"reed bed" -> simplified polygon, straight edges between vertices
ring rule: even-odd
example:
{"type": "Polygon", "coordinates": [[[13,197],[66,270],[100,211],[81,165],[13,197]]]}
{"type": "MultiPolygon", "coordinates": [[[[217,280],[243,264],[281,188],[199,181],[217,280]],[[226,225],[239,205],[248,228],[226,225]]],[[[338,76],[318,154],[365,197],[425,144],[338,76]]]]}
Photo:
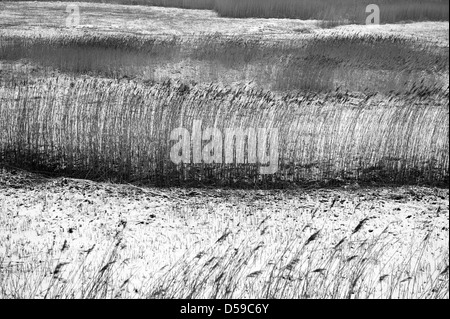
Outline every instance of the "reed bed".
{"type": "MultiPolygon", "coordinates": [[[[366,7],[374,1],[365,0],[361,1],[348,0],[236,0],[87,0],[83,2],[95,2],[132,5],[140,5],[170,7],[175,7],[189,9],[204,9],[215,10],[219,16],[238,18],[281,18],[326,20],[340,22],[364,24],[367,16],[366,7]]],[[[380,7],[381,15],[381,23],[393,23],[405,21],[449,21],[449,0],[379,0],[376,4],[380,7]]]]}
{"type": "Polygon", "coordinates": [[[319,92],[328,92],[336,90],[410,94],[417,92],[421,95],[448,90],[448,49],[423,44],[419,45],[410,39],[396,36],[373,34],[356,34],[350,35],[334,32],[327,36],[312,35],[306,38],[271,42],[256,37],[248,39],[237,36],[205,35],[193,37],[155,37],[112,35],[98,35],[68,36],[44,38],[34,37],[2,36],[0,40],[0,59],[8,61],[26,60],[36,66],[74,74],[85,74],[119,78],[124,77],[155,81],[162,81],[173,78],[186,82],[216,82],[228,85],[237,82],[253,82],[259,87],[274,91],[308,90],[319,92]]]}
{"type": "Polygon", "coordinates": [[[42,170],[100,178],[115,178],[119,180],[145,180],[156,183],[169,184],[191,181],[231,184],[235,182],[257,183],[262,182],[299,182],[337,180],[355,180],[381,182],[416,182],[435,183],[448,181],[449,153],[449,141],[448,100],[445,94],[422,99],[379,95],[354,95],[347,93],[320,94],[316,93],[278,94],[246,86],[224,87],[215,84],[190,86],[185,84],[169,81],[147,85],[139,82],[80,77],[59,76],[54,78],[37,79],[28,84],[22,80],[0,87],[1,153],[2,161],[42,170]],[[254,128],[279,129],[279,169],[275,174],[260,176],[257,164],[173,164],[169,158],[171,147],[176,143],[169,138],[175,128],[183,127],[192,132],[194,120],[201,120],[203,130],[210,126],[226,133],[226,128],[241,129],[254,128]]]}
{"type": "MultiPolygon", "coordinates": [[[[342,21],[364,24],[368,15],[366,12],[367,5],[372,4],[374,1],[334,0],[323,0],[319,1],[309,0],[217,0],[215,9],[221,16],[246,18],[251,17],[274,18],[315,19],[321,20],[342,21]]],[[[420,21],[428,20],[433,21],[448,21],[449,17],[449,2],[444,0],[426,1],[411,0],[413,1],[380,0],[376,3],[380,9],[381,23],[394,23],[407,20],[420,21]]]]}
{"type": "Polygon", "coordinates": [[[180,261],[159,278],[150,284],[148,290],[148,297],[152,298],[215,299],[263,298],[268,299],[367,299],[371,298],[382,299],[434,299],[447,298],[445,277],[449,275],[445,270],[445,253],[441,255],[443,271],[432,274],[419,271],[430,267],[430,261],[425,260],[430,248],[427,237],[412,249],[407,259],[397,258],[391,265],[386,258],[394,258],[394,251],[401,246],[383,233],[368,240],[355,240],[343,238],[333,247],[326,247],[325,243],[319,239],[320,230],[307,236],[292,238],[286,244],[272,245],[248,239],[226,244],[221,244],[230,233],[224,233],[218,240],[217,245],[199,253],[189,259],[180,261]]]}
{"type": "MultiPolygon", "coordinates": [[[[207,239],[201,248],[191,243],[180,257],[173,261],[168,259],[179,245],[180,238],[173,237],[169,245],[130,244],[137,239],[145,239],[144,234],[136,230],[135,222],[122,220],[115,225],[109,225],[109,236],[101,235],[103,239],[80,250],[77,239],[60,234],[56,240],[30,244],[29,238],[26,247],[20,248],[18,238],[16,245],[1,245],[13,239],[7,238],[0,246],[5,252],[0,258],[0,298],[44,298],[55,299],[78,298],[169,298],[197,299],[201,298],[242,299],[290,299],[294,298],[347,299],[373,298],[394,299],[448,299],[448,246],[437,246],[436,237],[431,232],[406,238],[404,232],[400,238],[392,233],[389,226],[370,235],[365,229],[370,217],[353,221],[344,235],[306,228],[315,223],[295,225],[298,229],[279,233],[273,229],[271,218],[276,216],[269,216],[253,224],[240,207],[240,226],[233,230],[215,231],[215,237],[207,239]],[[145,255],[154,257],[142,261],[140,249],[145,249],[145,255]],[[23,256],[19,261],[9,256],[23,256]],[[161,253],[165,247],[167,253],[161,253]]],[[[217,215],[210,215],[211,227],[223,229],[221,217],[217,215]]],[[[185,205],[185,210],[198,210],[198,206],[185,205]]],[[[98,211],[98,216],[105,216],[102,211],[98,211]]],[[[31,227],[23,225],[24,229],[31,227]]]]}
{"type": "MultiPolygon", "coordinates": [[[[389,187],[389,199],[380,195],[378,188],[347,193],[341,189],[334,196],[329,188],[322,194],[302,190],[290,197],[283,193],[254,193],[246,207],[247,191],[232,196],[221,188],[212,196],[206,189],[154,190],[128,185],[107,186],[66,177],[73,177],[164,185],[228,185],[249,186],[344,182],[448,185],[449,152],[448,48],[418,47],[407,39],[387,36],[333,34],[326,38],[317,37],[281,43],[214,35],[184,38],[151,38],[110,35],[58,36],[54,38],[0,37],[0,60],[11,62],[31,61],[26,71],[2,68],[0,78],[0,166],[11,166],[66,176],[35,187],[24,180],[15,185],[16,171],[10,181],[4,170],[0,183],[0,283],[0,298],[419,298],[448,299],[448,212],[444,200],[449,194],[435,188],[425,195],[410,188],[401,196],[389,187]],[[181,127],[191,131],[195,120],[202,120],[202,130],[210,126],[219,130],[256,128],[279,129],[277,172],[269,175],[260,174],[261,165],[252,163],[174,164],[169,155],[175,141],[171,141],[171,131],[181,127]],[[178,81],[154,71],[166,62],[171,69],[177,63],[194,68],[178,81]],[[406,198],[429,203],[423,210],[411,205],[395,206],[406,198]],[[419,218],[411,229],[401,229],[417,209],[419,218]],[[251,85],[232,84],[236,80],[257,82],[251,85]],[[385,222],[389,214],[394,214],[394,223],[385,222]],[[43,74],[34,74],[39,68],[49,69],[43,74]],[[202,78],[203,84],[188,83],[202,78]],[[214,201],[222,195],[224,203],[214,201]]],[[[363,1],[347,10],[350,1],[222,1],[213,5],[221,15],[238,16],[319,17],[332,20],[345,19],[360,23],[363,1]]],[[[448,19],[448,2],[381,2],[382,13],[388,6],[392,16],[382,15],[382,22],[415,19],[448,19]]],[[[208,9],[211,1],[129,0],[133,3],[208,9]]],[[[248,144],[233,147],[233,159],[239,152],[248,156],[248,144]]]]}

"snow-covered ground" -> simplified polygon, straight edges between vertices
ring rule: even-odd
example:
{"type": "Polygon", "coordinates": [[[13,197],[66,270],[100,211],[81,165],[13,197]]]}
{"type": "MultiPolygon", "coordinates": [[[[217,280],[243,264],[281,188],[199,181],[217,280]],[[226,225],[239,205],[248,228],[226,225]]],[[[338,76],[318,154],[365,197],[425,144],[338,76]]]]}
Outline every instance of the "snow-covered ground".
{"type": "Polygon", "coordinates": [[[82,255],[94,246],[97,262],[110,247],[118,230],[126,223],[118,261],[126,262],[118,277],[124,280],[133,273],[130,289],[140,296],[144,285],[177,263],[180,258],[185,261],[217,244],[217,240],[230,229],[226,243],[230,245],[263,245],[260,258],[241,270],[248,273],[268,266],[269,259],[290,243],[303,241],[316,232],[320,231],[317,244],[311,254],[332,249],[341,239],[346,238],[344,256],[349,258],[361,253],[360,245],[368,244],[370,249],[383,250],[372,265],[376,282],[383,274],[408,277],[408,269],[404,274],[395,272],[411,257],[411,265],[416,262],[417,253],[421,254],[420,271],[431,276],[437,276],[448,264],[449,219],[449,190],[409,186],[368,188],[355,185],[343,188],[326,189],[264,190],[200,189],[159,189],[64,178],[50,178],[17,170],[4,170],[0,174],[0,265],[8,269],[18,264],[38,268],[44,264],[53,269],[59,263],[68,263],[66,276],[70,275],[70,264],[76,269],[82,255]],[[427,245],[422,254],[421,248],[427,235],[427,245]],[[362,227],[352,235],[363,220],[362,227]],[[370,246],[372,242],[378,242],[374,247],[370,246]]]}

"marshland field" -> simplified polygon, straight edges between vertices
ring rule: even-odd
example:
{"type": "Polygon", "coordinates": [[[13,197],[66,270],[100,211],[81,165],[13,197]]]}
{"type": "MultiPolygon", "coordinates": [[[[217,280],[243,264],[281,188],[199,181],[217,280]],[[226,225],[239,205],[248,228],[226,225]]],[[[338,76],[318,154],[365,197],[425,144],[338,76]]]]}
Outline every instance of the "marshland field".
{"type": "MultiPolygon", "coordinates": [[[[0,2],[0,298],[442,298],[449,299],[449,2],[440,0],[416,1],[379,0],[380,24],[366,24],[368,1],[332,0],[108,0],[99,2],[0,2]],[[200,120],[203,130],[209,127],[221,132],[259,128],[277,131],[276,172],[261,174],[263,164],[237,160],[239,154],[250,155],[250,136],[231,151],[234,163],[215,156],[215,161],[173,163],[174,129],[185,128],[191,133],[200,120]]],[[[215,140],[210,135],[200,146],[215,140]]]]}

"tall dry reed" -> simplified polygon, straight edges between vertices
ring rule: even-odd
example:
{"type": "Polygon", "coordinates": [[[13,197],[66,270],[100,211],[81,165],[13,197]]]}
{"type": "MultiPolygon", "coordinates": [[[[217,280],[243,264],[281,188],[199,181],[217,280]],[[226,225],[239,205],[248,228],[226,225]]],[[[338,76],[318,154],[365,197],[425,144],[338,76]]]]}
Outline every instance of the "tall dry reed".
{"type": "Polygon", "coordinates": [[[192,86],[167,81],[159,84],[145,85],[141,83],[85,77],[79,78],[61,77],[37,80],[33,83],[17,82],[0,88],[2,98],[0,110],[1,153],[3,161],[56,172],[62,172],[94,177],[115,177],[121,180],[148,180],[152,182],[175,183],[190,180],[231,183],[236,180],[254,183],[262,180],[299,182],[306,181],[324,181],[332,179],[369,180],[380,182],[430,182],[447,181],[449,165],[449,142],[448,99],[444,94],[425,99],[377,95],[371,96],[338,93],[328,94],[306,93],[281,95],[248,87],[231,88],[213,84],[192,86]],[[278,128],[279,135],[280,168],[274,176],[260,176],[255,165],[214,164],[186,165],[176,166],[170,159],[170,149],[176,143],[170,140],[171,131],[181,126],[192,132],[193,120],[203,120],[203,129],[214,127],[223,132],[228,128],[278,128]]]}

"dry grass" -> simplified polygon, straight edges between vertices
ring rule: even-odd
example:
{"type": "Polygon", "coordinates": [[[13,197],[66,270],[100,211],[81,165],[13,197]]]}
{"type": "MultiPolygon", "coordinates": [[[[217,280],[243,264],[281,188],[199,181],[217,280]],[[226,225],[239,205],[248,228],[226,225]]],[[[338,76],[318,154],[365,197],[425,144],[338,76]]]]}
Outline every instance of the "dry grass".
{"type": "Polygon", "coordinates": [[[306,90],[319,91],[334,91],[338,89],[348,91],[380,92],[390,94],[417,92],[421,95],[448,90],[448,25],[424,23],[383,26],[372,28],[349,26],[331,30],[320,29],[312,23],[295,20],[239,19],[218,18],[205,11],[195,11],[175,9],[88,4],[83,6],[81,27],[74,29],[60,29],[64,24],[64,4],[29,3],[19,8],[11,3],[2,4],[2,23],[5,28],[0,37],[0,58],[9,61],[25,60],[33,68],[47,67],[74,74],[86,74],[118,78],[125,77],[156,81],[176,79],[186,83],[192,82],[232,84],[236,82],[253,82],[259,87],[274,91],[306,90]],[[105,14],[113,16],[106,23],[102,18],[105,14]]]}
{"type": "MultiPolygon", "coordinates": [[[[350,23],[365,23],[367,15],[366,6],[374,2],[369,0],[360,1],[348,0],[308,0],[93,0],[88,0],[84,2],[97,2],[117,4],[152,6],[173,7],[191,9],[206,9],[215,10],[220,16],[238,18],[247,18],[251,17],[262,18],[280,18],[325,20],[350,23]]],[[[376,4],[380,7],[381,15],[381,23],[393,23],[407,21],[449,21],[449,0],[408,0],[379,0],[376,4]]]]}
{"type": "MultiPolygon", "coordinates": [[[[204,128],[214,125],[222,131],[227,127],[240,128],[257,127],[278,128],[282,137],[279,147],[281,166],[277,175],[267,178],[272,182],[300,182],[354,179],[381,182],[446,182],[448,172],[448,44],[420,41],[416,38],[380,32],[348,32],[344,28],[303,35],[288,40],[270,41],[263,37],[233,36],[202,34],[186,37],[91,33],[82,30],[42,36],[37,33],[19,35],[14,27],[3,32],[0,38],[0,58],[7,61],[6,66],[25,61],[27,71],[3,68],[1,79],[2,107],[0,111],[2,140],[0,147],[3,160],[28,167],[96,178],[114,177],[118,180],[147,180],[158,183],[181,183],[189,180],[231,183],[243,181],[250,183],[262,182],[255,166],[197,166],[175,167],[170,160],[170,131],[179,126],[190,129],[195,119],[203,119],[204,128]],[[96,79],[91,76],[112,77],[116,80],[96,79]],[[131,83],[122,77],[135,78],[131,83]],[[252,85],[235,84],[252,81],[252,85]]],[[[134,18],[145,13],[168,15],[173,19],[172,12],[184,18],[186,10],[173,9],[148,11],[128,8],[134,18]]],[[[86,11],[88,23],[100,22],[98,15],[101,10],[120,11],[115,6],[97,5],[86,11]]],[[[46,6],[26,4],[42,17],[47,27],[46,6]]],[[[12,9],[6,5],[6,18],[12,15],[12,9]]],[[[38,23],[35,16],[30,23],[38,23]]]]}
{"type": "MultiPolygon", "coordinates": [[[[66,3],[73,2],[96,3],[118,4],[123,5],[131,5],[150,6],[169,7],[188,9],[206,9],[213,10],[215,6],[215,0],[86,0],[82,1],[72,0],[64,1],[58,0],[54,1],[50,0],[36,0],[42,2],[61,2],[66,3]]],[[[19,2],[29,2],[29,0],[13,0],[19,2]]]]}
{"type": "Polygon", "coordinates": [[[174,8],[139,6],[129,6],[93,3],[83,3],[80,7],[81,16],[80,25],[76,28],[66,28],[66,3],[60,2],[0,2],[0,34],[5,35],[18,35],[32,37],[51,38],[71,37],[85,35],[93,32],[100,36],[115,34],[135,36],[137,35],[166,36],[176,35],[184,38],[208,34],[215,34],[247,38],[261,38],[269,42],[307,39],[311,36],[320,34],[325,36],[329,33],[338,30],[347,36],[368,33],[379,35],[410,38],[419,44],[424,43],[428,44],[435,43],[442,47],[449,47],[448,23],[442,22],[421,22],[401,24],[391,24],[375,26],[353,25],[346,25],[340,26],[335,29],[321,28],[322,23],[318,20],[238,18],[229,18],[219,17],[214,12],[206,10],[186,10],[174,8]]]}
{"type": "Polygon", "coordinates": [[[36,169],[97,178],[116,178],[120,180],[147,180],[152,183],[174,184],[195,181],[230,184],[237,181],[250,183],[269,182],[301,182],[334,180],[358,180],[378,182],[425,182],[430,183],[447,182],[449,162],[448,141],[448,100],[446,95],[434,95],[432,99],[403,96],[359,95],[340,93],[327,94],[305,93],[279,95],[249,87],[230,88],[212,84],[192,86],[170,82],[148,85],[142,83],[85,77],[77,78],[61,76],[54,78],[36,79],[31,82],[15,81],[1,87],[2,105],[0,112],[1,128],[1,152],[3,161],[36,169]],[[169,160],[170,150],[175,141],[170,141],[171,131],[178,127],[191,128],[195,119],[203,120],[203,128],[214,127],[224,132],[226,128],[279,128],[280,170],[273,176],[259,176],[255,165],[210,164],[176,166],[169,160]]]}
{"type": "MultiPolygon", "coordinates": [[[[366,6],[373,3],[373,1],[335,0],[323,0],[319,1],[315,0],[217,0],[215,9],[220,16],[236,17],[291,18],[300,19],[312,19],[338,21],[347,21],[357,23],[365,23],[367,15],[366,10],[366,6]]],[[[400,0],[382,0],[375,3],[380,7],[381,19],[381,23],[394,23],[407,20],[418,21],[428,20],[435,21],[448,21],[449,17],[449,2],[445,0],[420,1],[418,0],[406,1],[400,0]]]]}
{"type": "MultiPolygon", "coordinates": [[[[397,242],[382,234],[378,237],[363,240],[341,239],[346,244],[336,244],[337,248],[326,246],[323,241],[302,237],[291,238],[287,244],[273,245],[267,250],[263,240],[257,245],[254,240],[262,239],[256,233],[252,239],[247,238],[241,242],[233,242],[227,245],[218,244],[198,254],[190,259],[181,261],[160,278],[151,283],[148,292],[150,298],[204,298],[237,299],[241,298],[298,299],[341,299],[396,298],[405,299],[428,298],[433,299],[446,298],[448,283],[445,278],[449,275],[446,271],[422,274],[430,265],[422,258],[430,252],[426,238],[422,243],[414,243],[415,248],[405,260],[397,260],[398,264],[390,269],[380,260],[396,256],[391,249],[397,246],[397,242]]],[[[441,262],[444,266],[448,255],[443,254],[441,262]]]]}
{"type": "Polygon", "coordinates": [[[339,90],[347,91],[378,92],[390,94],[417,92],[422,95],[448,91],[448,50],[430,45],[417,46],[415,42],[403,37],[376,35],[347,35],[336,32],[326,36],[316,35],[307,39],[270,43],[258,38],[227,37],[218,35],[162,38],[153,37],[112,35],[107,36],[89,35],[46,39],[10,36],[0,37],[0,58],[8,61],[23,59],[37,66],[54,69],[73,74],[86,74],[119,78],[126,77],[144,80],[163,81],[170,78],[188,82],[232,84],[236,82],[254,82],[258,87],[276,91],[307,90],[322,92],[339,90]]]}
{"type": "MultiPolygon", "coordinates": [[[[39,28],[59,28],[64,19],[55,18],[62,7],[62,3],[41,20],[42,8],[38,5],[32,16],[31,29],[25,32],[22,25],[7,25],[18,16],[5,11],[0,46],[1,72],[0,95],[0,163],[69,176],[161,184],[265,184],[269,186],[312,182],[441,183],[448,185],[449,163],[448,38],[429,44],[389,34],[342,34],[344,28],[315,35],[302,24],[303,38],[281,43],[250,37],[199,36],[186,38],[83,34],[87,29],[50,33],[38,38],[39,28]],[[233,128],[263,127],[280,129],[280,170],[269,177],[259,176],[255,165],[174,165],[169,158],[171,130],[180,126],[190,129],[194,120],[201,119],[204,127],[233,128]],[[166,63],[169,70],[176,65],[193,67],[178,78],[184,81],[151,81],[174,77],[155,68],[166,63]],[[254,79],[257,85],[185,84],[195,79],[226,84],[254,79]],[[25,70],[2,67],[25,62],[25,70]],[[280,60],[273,60],[274,52],[280,53],[280,60]],[[290,92],[278,93],[257,87],[290,92]],[[118,78],[137,77],[136,81],[118,78]]],[[[435,298],[448,298],[448,190],[412,187],[360,189],[357,183],[345,190],[245,191],[219,189],[151,189],[128,185],[97,184],[91,181],[63,178],[30,180],[17,177],[17,171],[1,170],[0,179],[0,298],[435,298]]],[[[125,24],[107,20],[106,26],[120,29],[125,24]]],[[[102,23],[87,10],[85,21],[102,23]]],[[[129,20],[142,11],[126,8],[129,20]]],[[[105,5],[93,13],[104,15],[105,5]]],[[[417,16],[418,6],[407,17],[417,16]]],[[[174,4],[192,6],[192,1],[174,4]]],[[[301,2],[311,8],[313,2],[301,2]]]]}
{"type": "Polygon", "coordinates": [[[448,298],[448,190],[434,190],[416,187],[343,190],[247,191],[234,191],[222,189],[150,189],[66,179],[32,181],[20,179],[20,174],[2,171],[0,184],[0,298],[293,298],[448,298]]]}

